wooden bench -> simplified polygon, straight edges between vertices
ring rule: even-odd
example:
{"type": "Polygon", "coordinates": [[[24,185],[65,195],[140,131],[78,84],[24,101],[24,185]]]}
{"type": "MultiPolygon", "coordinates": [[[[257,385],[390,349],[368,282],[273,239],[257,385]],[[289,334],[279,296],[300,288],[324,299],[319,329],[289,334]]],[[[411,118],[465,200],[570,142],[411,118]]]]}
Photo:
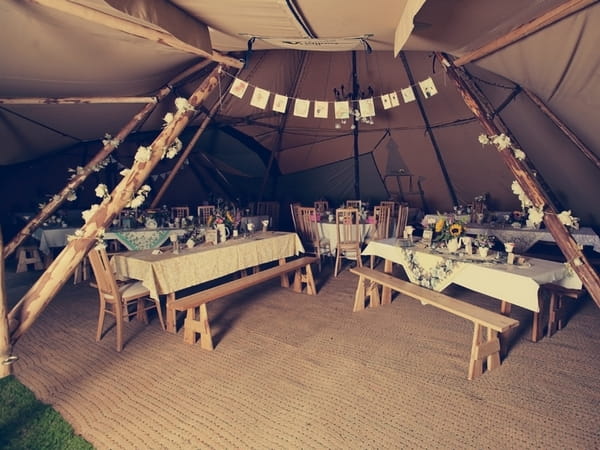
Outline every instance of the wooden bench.
{"type": "Polygon", "coordinates": [[[379,305],[379,287],[383,286],[443,310],[474,322],[474,329],[468,373],[468,379],[471,380],[483,373],[484,369],[483,363],[487,360],[487,367],[488,371],[500,366],[500,342],[497,333],[503,333],[519,324],[517,320],[429,289],[411,283],[379,271],[364,267],[356,267],[349,270],[359,276],[353,311],[364,310],[366,298],[370,296],[370,305],[375,306],[379,305]]]}
{"type": "Polygon", "coordinates": [[[276,266],[262,271],[257,272],[181,298],[167,303],[167,308],[171,314],[175,315],[177,311],[187,311],[184,323],[184,343],[194,344],[196,340],[196,334],[200,334],[200,347],[207,350],[214,350],[207,312],[206,304],[223,297],[246,289],[278,277],[281,277],[283,287],[290,287],[288,274],[295,273],[291,288],[296,292],[302,292],[305,284],[307,294],[316,295],[316,288],[310,264],[318,262],[318,257],[312,256],[305,256],[287,262],[283,262],[276,266]]]}

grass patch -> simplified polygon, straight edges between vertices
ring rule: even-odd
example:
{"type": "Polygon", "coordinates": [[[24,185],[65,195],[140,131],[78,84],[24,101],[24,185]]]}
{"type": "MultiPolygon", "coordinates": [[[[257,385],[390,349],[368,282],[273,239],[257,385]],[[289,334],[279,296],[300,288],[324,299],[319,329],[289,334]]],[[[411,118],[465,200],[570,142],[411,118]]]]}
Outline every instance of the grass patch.
{"type": "Polygon", "coordinates": [[[92,445],[79,436],[75,435],[71,426],[51,406],[44,404],[36,399],[33,393],[13,376],[8,376],[0,380],[0,449],[34,449],[38,450],[47,449],[57,449],[66,450],[93,449],[92,445]]]}

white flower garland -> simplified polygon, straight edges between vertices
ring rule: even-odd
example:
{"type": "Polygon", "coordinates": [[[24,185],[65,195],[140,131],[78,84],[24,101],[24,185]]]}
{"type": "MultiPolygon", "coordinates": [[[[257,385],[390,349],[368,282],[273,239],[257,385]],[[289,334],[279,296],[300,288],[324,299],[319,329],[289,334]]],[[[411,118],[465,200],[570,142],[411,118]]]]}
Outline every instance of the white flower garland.
{"type": "Polygon", "coordinates": [[[511,149],[515,158],[522,161],[527,157],[524,151],[520,149],[515,147],[512,143],[510,138],[503,133],[499,135],[488,136],[484,134],[481,134],[478,139],[481,144],[484,145],[492,144],[496,145],[499,151],[507,149],[511,149]]]}
{"type": "MultiPolygon", "coordinates": [[[[542,223],[544,215],[544,205],[538,208],[535,207],[516,180],[513,180],[511,187],[512,191],[520,200],[522,209],[527,212],[528,217],[525,224],[529,227],[534,228],[542,223]]],[[[526,156],[524,151],[513,146],[509,137],[503,133],[499,135],[489,136],[483,134],[479,135],[478,140],[482,145],[495,144],[498,148],[498,150],[511,149],[515,158],[521,161],[525,160],[526,156]]],[[[562,224],[568,227],[578,228],[579,224],[579,219],[571,215],[571,210],[558,213],[558,217],[562,224]]]]}

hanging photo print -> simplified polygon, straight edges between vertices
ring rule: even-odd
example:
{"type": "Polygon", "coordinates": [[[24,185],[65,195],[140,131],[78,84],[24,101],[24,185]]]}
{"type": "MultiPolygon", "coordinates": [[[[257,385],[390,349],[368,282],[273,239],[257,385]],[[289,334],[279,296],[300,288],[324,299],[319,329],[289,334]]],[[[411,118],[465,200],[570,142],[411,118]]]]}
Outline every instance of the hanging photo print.
{"type": "Polygon", "coordinates": [[[250,103],[253,106],[264,110],[267,104],[270,94],[270,92],[264,89],[258,88],[260,87],[255,87],[250,103]]]}
{"type": "Polygon", "coordinates": [[[364,99],[360,99],[359,102],[359,106],[360,112],[362,117],[371,117],[375,116],[375,114],[374,101],[372,97],[370,98],[364,99]]]}
{"type": "Polygon", "coordinates": [[[287,105],[288,99],[288,97],[280,94],[275,94],[273,104],[273,111],[279,112],[281,113],[285,113],[287,105]]]}
{"type": "Polygon", "coordinates": [[[349,117],[349,105],[347,101],[337,101],[334,103],[335,117],[337,119],[348,119],[349,117]]]}
{"type": "Polygon", "coordinates": [[[392,107],[398,107],[400,104],[399,98],[398,97],[397,92],[394,91],[389,94],[392,107]]]}
{"type": "Polygon", "coordinates": [[[300,117],[307,118],[309,113],[310,101],[308,100],[300,99],[296,99],[294,106],[294,109],[293,114],[296,116],[300,117]]]}
{"type": "Polygon", "coordinates": [[[248,83],[244,81],[237,78],[236,78],[232,84],[230,91],[231,94],[241,99],[244,95],[247,89],[248,85],[248,83]]]}
{"type": "Polygon", "coordinates": [[[404,102],[407,103],[411,102],[416,100],[416,99],[412,86],[409,86],[409,87],[402,89],[401,92],[404,102]]]}
{"type": "Polygon", "coordinates": [[[317,118],[327,118],[328,116],[328,103],[330,102],[324,101],[314,101],[314,117],[317,118]]]}
{"type": "Polygon", "coordinates": [[[432,96],[437,94],[438,92],[433,81],[431,77],[419,82],[419,85],[425,98],[428,98],[432,96]]]}
{"type": "Polygon", "coordinates": [[[381,99],[382,105],[385,110],[392,108],[391,101],[389,94],[385,94],[381,96],[381,99]]]}

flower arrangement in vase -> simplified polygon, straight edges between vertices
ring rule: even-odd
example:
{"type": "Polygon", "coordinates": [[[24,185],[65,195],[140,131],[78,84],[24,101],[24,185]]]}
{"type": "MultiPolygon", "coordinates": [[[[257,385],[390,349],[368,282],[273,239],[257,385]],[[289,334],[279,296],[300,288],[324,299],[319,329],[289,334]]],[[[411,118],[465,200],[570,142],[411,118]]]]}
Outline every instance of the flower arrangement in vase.
{"type": "Polygon", "coordinates": [[[465,226],[461,221],[440,217],[434,225],[434,235],[433,242],[444,243],[450,252],[456,252],[460,246],[460,237],[464,235],[465,231],[465,226]]]}
{"type": "Polygon", "coordinates": [[[478,234],[473,243],[478,249],[479,255],[486,258],[490,248],[494,247],[495,241],[495,236],[490,236],[486,234],[478,234]]]}

